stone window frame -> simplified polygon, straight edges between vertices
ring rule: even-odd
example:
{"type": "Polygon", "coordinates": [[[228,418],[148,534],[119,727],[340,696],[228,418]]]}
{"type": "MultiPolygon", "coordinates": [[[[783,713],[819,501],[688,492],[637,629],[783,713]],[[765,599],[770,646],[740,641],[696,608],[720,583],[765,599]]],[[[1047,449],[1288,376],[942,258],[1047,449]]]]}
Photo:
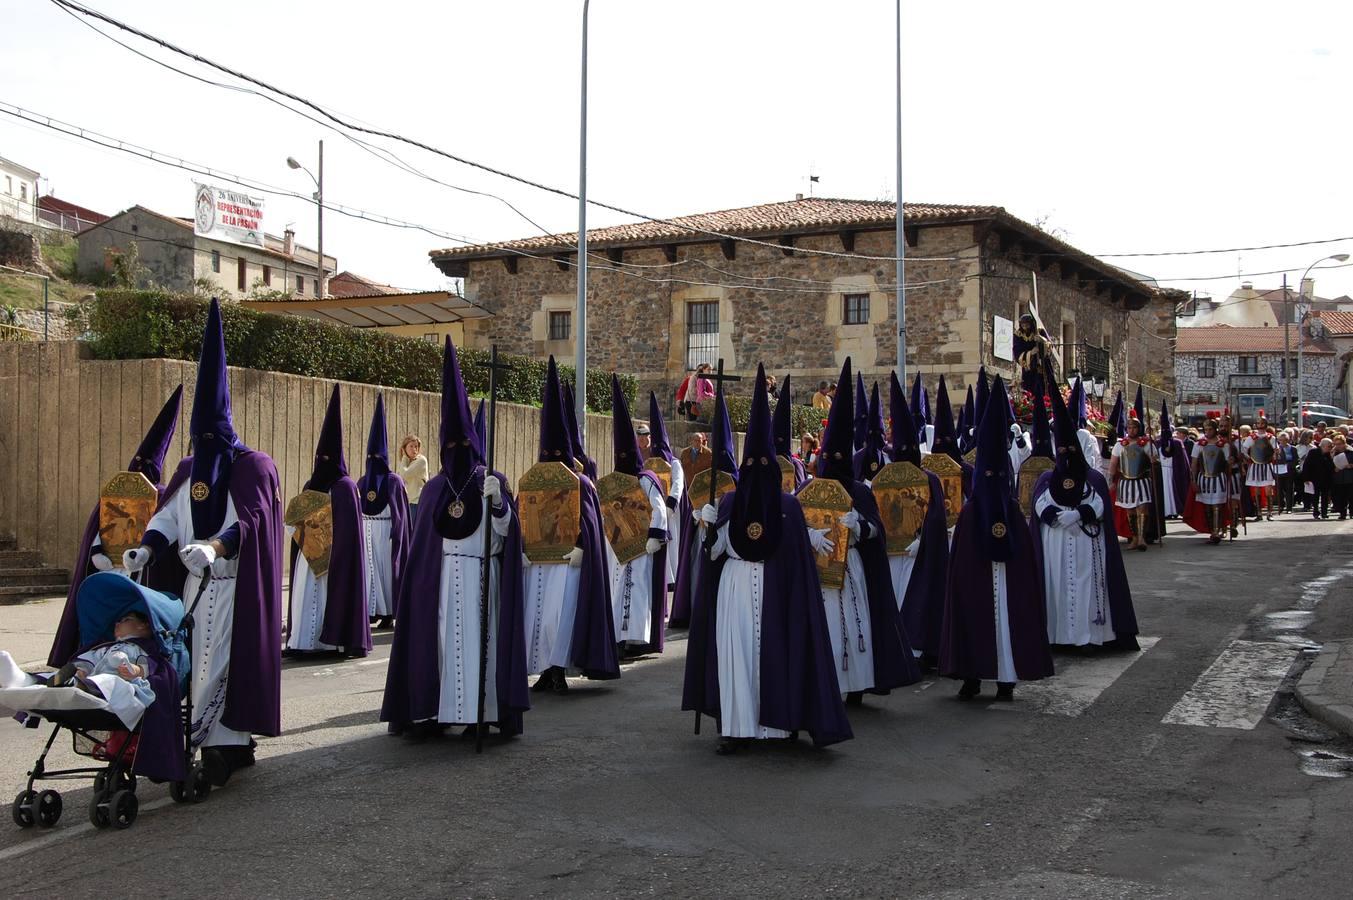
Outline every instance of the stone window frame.
{"type": "Polygon", "coordinates": [[[1212,379],[1217,377],[1216,366],[1216,359],[1213,357],[1200,357],[1196,359],[1197,367],[1197,377],[1200,379],[1212,379]]]}
{"type": "Polygon", "coordinates": [[[213,273],[220,274],[221,270],[221,254],[219,250],[211,250],[211,268],[213,273]]]}
{"type": "Polygon", "coordinates": [[[296,291],[298,295],[304,295],[304,282],[305,280],[303,275],[296,275],[296,291]]]}
{"type": "MultiPolygon", "coordinates": [[[[684,356],[685,364],[688,369],[695,369],[702,361],[714,365],[719,355],[722,320],[720,313],[720,301],[708,299],[689,299],[684,302],[684,331],[685,341],[684,356]],[[691,313],[694,307],[713,311],[713,330],[707,330],[710,323],[708,316],[703,316],[700,323],[706,330],[698,331],[692,330],[697,320],[691,313]],[[713,336],[712,346],[693,347],[692,336],[697,335],[713,336]],[[701,353],[698,359],[692,353],[701,353]]],[[[708,344],[710,340],[706,339],[703,344],[708,344]]]]}
{"type": "Polygon", "coordinates": [[[547,310],[546,321],[546,339],[550,341],[569,341],[572,337],[572,310],[547,310]],[[556,326],[562,322],[562,329],[556,326]]]}
{"type": "MultiPolygon", "coordinates": [[[[1290,359],[1291,373],[1291,377],[1300,378],[1300,364],[1297,356],[1294,353],[1290,359]]],[[[1288,367],[1289,361],[1287,357],[1279,357],[1279,368],[1278,377],[1283,378],[1288,377],[1288,367]]]]}
{"type": "Polygon", "coordinates": [[[1259,356],[1256,354],[1238,354],[1236,360],[1237,374],[1260,374],[1259,369],[1259,356]]]}
{"type": "Polygon", "coordinates": [[[865,292],[842,293],[842,325],[848,326],[865,325],[870,324],[870,292],[865,292]]]}

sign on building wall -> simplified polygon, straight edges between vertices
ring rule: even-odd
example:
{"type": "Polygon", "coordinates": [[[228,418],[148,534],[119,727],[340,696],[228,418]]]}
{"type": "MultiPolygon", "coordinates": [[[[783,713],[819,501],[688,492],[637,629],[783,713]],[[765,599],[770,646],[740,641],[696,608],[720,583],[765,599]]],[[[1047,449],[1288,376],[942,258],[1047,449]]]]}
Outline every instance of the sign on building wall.
{"type": "Polygon", "coordinates": [[[264,200],[239,192],[194,182],[195,194],[194,234],[246,246],[264,247],[264,229],[263,224],[264,200]]]}
{"type": "Polygon", "coordinates": [[[1012,320],[997,316],[993,316],[993,324],[994,341],[993,346],[993,353],[996,358],[1007,360],[1014,360],[1013,342],[1014,324],[1012,320]]]}

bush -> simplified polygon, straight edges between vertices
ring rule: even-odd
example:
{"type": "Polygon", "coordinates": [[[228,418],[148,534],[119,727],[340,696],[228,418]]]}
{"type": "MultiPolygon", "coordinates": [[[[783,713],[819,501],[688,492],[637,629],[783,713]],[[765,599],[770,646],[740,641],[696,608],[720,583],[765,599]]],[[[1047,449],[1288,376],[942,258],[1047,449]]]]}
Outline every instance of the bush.
{"type": "MultiPolygon", "coordinates": [[[[816,436],[823,430],[823,422],[826,417],[823,411],[816,410],[810,406],[796,404],[791,407],[791,432],[793,447],[797,451],[798,439],[805,433],[811,433],[816,436]]],[[[732,428],[736,432],[745,432],[750,414],[751,397],[725,396],[732,428]]],[[[771,407],[773,413],[775,405],[772,401],[771,407]]]]}
{"type": "MultiPolygon", "coordinates": [[[[442,347],[424,341],[323,323],[305,318],[259,312],[226,301],[222,306],[227,356],[232,366],[305,376],[435,392],[440,390],[442,347]]],[[[209,304],[204,298],[161,291],[112,288],[99,290],[85,313],[93,355],[103,359],[166,358],[196,360],[209,304]]],[[[500,360],[513,366],[512,371],[499,374],[499,400],[538,406],[548,363],[526,357],[500,354],[500,360]]],[[[488,394],[488,351],[458,347],[466,387],[471,394],[488,394]]],[[[611,407],[610,373],[588,369],[587,404],[592,411],[608,412],[611,407]]],[[[637,386],[634,376],[620,375],[622,387],[632,408],[637,386]]],[[[573,368],[560,366],[561,379],[573,383],[573,368]]]]}

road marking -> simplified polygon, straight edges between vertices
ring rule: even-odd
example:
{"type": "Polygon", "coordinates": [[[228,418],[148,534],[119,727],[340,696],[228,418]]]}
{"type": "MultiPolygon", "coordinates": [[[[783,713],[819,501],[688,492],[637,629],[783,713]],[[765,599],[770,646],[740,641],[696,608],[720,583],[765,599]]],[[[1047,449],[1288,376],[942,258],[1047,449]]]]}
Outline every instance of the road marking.
{"type": "Polygon", "coordinates": [[[1159,637],[1138,637],[1139,651],[1131,653],[1112,653],[1092,656],[1058,655],[1055,660],[1055,677],[1035,682],[1020,682],[1016,691],[1017,704],[992,704],[991,709],[1034,711],[1045,714],[1073,717],[1082,715],[1098,697],[1159,641],[1159,637]]]}
{"type": "MultiPolygon", "coordinates": [[[[34,838],[4,849],[0,851],[0,861],[16,858],[47,847],[65,840],[73,838],[96,830],[91,823],[85,821],[73,827],[62,827],[60,823],[55,828],[41,837],[34,838]]],[[[172,798],[165,797],[139,805],[138,816],[148,811],[160,808],[172,804],[172,798]]],[[[70,811],[76,810],[73,805],[70,811]]]]}
{"type": "Polygon", "coordinates": [[[1280,686],[1300,650],[1289,643],[1235,640],[1230,643],[1164,717],[1161,723],[1221,728],[1254,729],[1263,717],[1274,694],[1280,686]]]}

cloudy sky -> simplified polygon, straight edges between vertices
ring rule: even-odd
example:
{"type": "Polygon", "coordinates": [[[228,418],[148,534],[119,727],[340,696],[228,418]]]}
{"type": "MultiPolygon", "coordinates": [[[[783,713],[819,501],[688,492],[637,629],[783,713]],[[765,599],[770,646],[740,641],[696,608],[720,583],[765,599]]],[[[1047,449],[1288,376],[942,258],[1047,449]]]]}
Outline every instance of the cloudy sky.
{"type": "MultiPolygon", "coordinates": [[[[1053,229],[1086,252],[1106,254],[1202,250],[1325,240],[1352,235],[1348,112],[1353,4],[1326,2],[969,2],[903,4],[904,198],[909,201],[994,204],[1053,229]]],[[[658,217],[792,199],[816,173],[820,195],[871,199],[894,196],[894,5],[892,0],[681,0],[594,0],[591,7],[589,192],[593,198],[658,217]]],[[[383,4],[86,0],[103,12],[381,130],[400,133],[466,158],[572,192],[577,186],[580,0],[388,0],[383,4]]],[[[309,164],[325,139],[326,199],[476,242],[538,234],[576,227],[576,203],[391,141],[374,141],[441,185],[399,168],[346,138],[253,95],[194,81],[118,46],[48,0],[0,0],[0,109],[17,107],[286,190],[309,194],[309,179],[284,165],[289,154],[309,164]]],[[[44,190],[107,213],[138,203],[176,216],[191,214],[193,176],[0,115],[0,155],[42,171],[44,190]]],[[[456,240],[327,214],[326,248],[346,268],[408,289],[444,286],[426,253],[456,240]]],[[[1248,274],[1305,267],[1322,256],[1353,249],[1350,242],[1186,256],[1116,257],[1112,261],[1170,284],[1224,297],[1248,274]]],[[[315,207],[298,199],[268,196],[265,226],[275,234],[294,221],[300,242],[314,245],[315,207]]],[[[141,51],[213,81],[230,79],[103,25],[99,27],[141,51]]],[[[1352,266],[1318,272],[1321,295],[1353,294],[1352,266]]],[[[593,208],[589,225],[615,224],[625,218],[593,208]]],[[[1254,275],[1257,286],[1277,285],[1281,275],[1254,275]]]]}

